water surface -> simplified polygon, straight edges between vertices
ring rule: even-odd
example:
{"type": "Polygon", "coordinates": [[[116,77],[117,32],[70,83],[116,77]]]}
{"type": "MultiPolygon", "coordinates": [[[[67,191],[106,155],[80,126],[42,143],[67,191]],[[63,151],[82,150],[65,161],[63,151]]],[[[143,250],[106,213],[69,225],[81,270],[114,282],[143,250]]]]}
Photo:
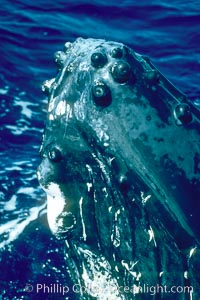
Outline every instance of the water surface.
{"type": "MultiPolygon", "coordinates": [[[[140,1],[103,1],[50,1],[40,0],[36,1],[22,0],[12,1],[2,0],[0,11],[1,67],[0,78],[0,157],[1,161],[0,178],[1,187],[0,192],[0,266],[1,270],[0,279],[0,299],[44,299],[44,294],[28,293],[24,290],[26,283],[33,284],[40,282],[49,284],[55,282],[65,285],[70,284],[65,274],[63,259],[63,243],[56,241],[49,231],[46,219],[45,196],[38,185],[36,177],[36,168],[40,160],[39,153],[47,104],[47,97],[40,92],[42,82],[55,76],[56,70],[53,61],[54,52],[62,49],[65,41],[71,41],[80,36],[85,37],[102,38],[122,42],[128,45],[138,52],[150,56],[154,64],[180,89],[193,101],[199,103],[200,59],[199,49],[200,41],[200,4],[199,0],[187,1],[140,1]]],[[[62,299],[62,295],[49,294],[47,299],[62,299]]],[[[75,299],[73,295],[69,295],[69,299],[75,299]]]]}

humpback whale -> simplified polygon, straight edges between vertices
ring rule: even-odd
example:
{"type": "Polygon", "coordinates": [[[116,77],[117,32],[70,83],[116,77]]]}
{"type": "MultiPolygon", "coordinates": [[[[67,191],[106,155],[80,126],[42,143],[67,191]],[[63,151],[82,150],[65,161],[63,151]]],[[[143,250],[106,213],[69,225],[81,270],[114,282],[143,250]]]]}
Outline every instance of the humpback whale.
{"type": "Polygon", "coordinates": [[[78,38],[73,43],[67,42],[64,46],[64,50],[56,52],[54,58],[57,65],[57,75],[44,83],[42,89],[48,96],[48,111],[41,149],[41,162],[37,171],[38,180],[47,195],[47,214],[49,226],[53,234],[59,239],[64,239],[66,246],[66,269],[73,283],[73,291],[77,299],[119,300],[124,299],[196,299],[200,296],[200,253],[199,249],[200,230],[199,209],[200,172],[199,157],[200,142],[199,138],[200,114],[198,107],[161,74],[148,57],[138,54],[122,43],[89,38],[78,38]]]}

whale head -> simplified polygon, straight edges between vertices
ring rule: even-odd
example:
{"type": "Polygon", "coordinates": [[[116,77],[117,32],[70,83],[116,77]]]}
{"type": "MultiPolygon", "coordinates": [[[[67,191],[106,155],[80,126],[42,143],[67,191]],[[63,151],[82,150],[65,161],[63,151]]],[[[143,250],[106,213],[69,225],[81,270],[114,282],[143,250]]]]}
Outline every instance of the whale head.
{"type": "MultiPolygon", "coordinates": [[[[167,257],[171,256],[171,261],[177,261],[180,249],[185,249],[197,244],[200,225],[198,216],[198,201],[200,176],[199,159],[199,110],[156,69],[149,59],[135,52],[124,44],[97,39],[85,39],[79,38],[73,43],[66,43],[63,51],[56,52],[55,59],[58,70],[56,77],[44,83],[43,89],[48,95],[48,109],[46,123],[41,150],[41,163],[37,171],[39,183],[47,194],[47,213],[50,229],[57,238],[73,241],[78,245],[82,245],[82,252],[86,245],[104,257],[114,266],[113,274],[108,278],[119,278],[119,270],[125,275],[128,269],[130,276],[136,280],[135,269],[136,261],[140,261],[138,270],[143,270],[144,278],[149,284],[157,281],[158,265],[166,271],[167,257]],[[157,254],[158,244],[161,245],[160,257],[165,257],[158,262],[157,254]],[[131,262],[129,266],[124,259],[131,262]]],[[[170,277],[176,279],[176,275],[170,277]]]]}

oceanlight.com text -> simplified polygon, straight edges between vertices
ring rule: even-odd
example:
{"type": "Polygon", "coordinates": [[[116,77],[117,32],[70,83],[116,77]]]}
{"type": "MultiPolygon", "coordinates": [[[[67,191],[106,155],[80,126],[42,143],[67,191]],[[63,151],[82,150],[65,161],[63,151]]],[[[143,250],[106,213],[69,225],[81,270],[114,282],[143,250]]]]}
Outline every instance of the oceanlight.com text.
{"type": "Polygon", "coordinates": [[[35,285],[27,283],[24,289],[29,293],[33,292],[39,294],[54,294],[67,295],[70,291],[70,293],[81,294],[104,294],[108,292],[110,294],[148,294],[152,296],[158,294],[165,294],[163,293],[172,294],[187,294],[191,295],[193,292],[193,286],[176,286],[158,285],[160,284],[154,285],[148,285],[148,284],[128,286],[117,286],[113,287],[113,286],[109,287],[109,286],[102,288],[97,283],[93,283],[87,286],[83,286],[79,284],[75,284],[72,286],[64,285],[57,283],[48,284],[42,283],[36,283],[35,285]]]}

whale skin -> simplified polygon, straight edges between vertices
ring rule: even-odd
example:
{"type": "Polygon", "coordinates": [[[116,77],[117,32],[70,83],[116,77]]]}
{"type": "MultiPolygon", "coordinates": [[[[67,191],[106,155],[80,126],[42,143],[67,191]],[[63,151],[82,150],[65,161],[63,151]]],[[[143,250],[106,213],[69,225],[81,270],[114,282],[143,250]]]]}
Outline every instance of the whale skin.
{"type": "Polygon", "coordinates": [[[158,71],[149,58],[135,52],[129,47],[121,43],[99,39],[88,39],[78,38],[73,43],[67,42],[63,51],[56,52],[54,58],[57,65],[57,75],[44,83],[42,88],[48,95],[48,111],[41,149],[41,162],[37,171],[39,183],[47,194],[47,215],[50,229],[57,238],[65,240],[66,248],[65,254],[68,274],[79,289],[74,295],[78,299],[96,299],[100,300],[113,299],[198,299],[200,292],[200,255],[199,246],[200,230],[199,205],[200,175],[199,155],[200,143],[199,136],[200,116],[199,109],[192,102],[158,71]],[[185,285],[189,287],[187,291],[183,291],[185,285]]]}

